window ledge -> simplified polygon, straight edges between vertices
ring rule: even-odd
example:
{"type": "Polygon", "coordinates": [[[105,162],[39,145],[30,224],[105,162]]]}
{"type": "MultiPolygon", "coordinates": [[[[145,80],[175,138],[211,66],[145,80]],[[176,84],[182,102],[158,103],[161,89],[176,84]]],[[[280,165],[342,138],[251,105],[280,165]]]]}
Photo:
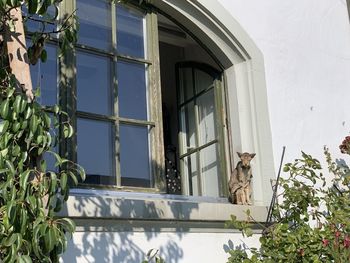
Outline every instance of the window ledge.
{"type": "Polygon", "coordinates": [[[155,220],[178,221],[194,221],[223,222],[229,220],[231,215],[235,215],[238,220],[246,220],[247,216],[244,212],[249,209],[253,218],[259,222],[265,222],[268,208],[265,206],[254,206],[234,205],[228,202],[226,198],[219,198],[199,197],[157,194],[121,192],[98,190],[73,189],[71,194],[65,206],[60,213],[60,216],[66,216],[74,218],[97,219],[140,220],[155,220]]]}

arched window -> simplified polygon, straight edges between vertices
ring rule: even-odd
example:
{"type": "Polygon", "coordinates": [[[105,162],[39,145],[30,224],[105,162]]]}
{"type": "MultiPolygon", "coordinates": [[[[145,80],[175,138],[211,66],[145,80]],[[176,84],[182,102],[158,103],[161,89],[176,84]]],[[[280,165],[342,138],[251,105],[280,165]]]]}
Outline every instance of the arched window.
{"type": "Polygon", "coordinates": [[[272,155],[262,57],[258,50],[240,28],[230,21],[231,30],[220,22],[229,18],[216,16],[213,3],[209,1],[167,1],[163,0],[145,1],[140,6],[139,1],[128,1],[124,4],[100,0],[77,0],[62,2],[62,14],[69,14],[76,9],[79,20],[78,42],[74,49],[59,60],[59,103],[69,113],[77,132],[71,141],[60,147],[60,152],[86,168],[87,180],[79,186],[84,188],[115,189],[128,191],[179,194],[219,198],[227,196],[227,181],[236,161],[233,155],[235,151],[253,151],[257,153],[254,163],[254,178],[253,187],[255,204],[267,204],[270,197],[270,190],[266,194],[263,189],[270,186],[269,180],[273,175],[272,155]]]}

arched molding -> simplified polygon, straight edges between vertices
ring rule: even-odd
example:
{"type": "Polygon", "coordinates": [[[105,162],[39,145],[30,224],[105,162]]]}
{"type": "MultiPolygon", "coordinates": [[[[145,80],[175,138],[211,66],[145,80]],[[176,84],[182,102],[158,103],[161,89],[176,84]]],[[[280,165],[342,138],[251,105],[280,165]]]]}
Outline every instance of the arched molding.
{"type": "Polygon", "coordinates": [[[253,162],[254,170],[253,196],[255,205],[269,205],[272,193],[271,180],[275,178],[272,147],[272,142],[268,108],[268,103],[263,54],[242,27],[222,5],[216,1],[210,0],[149,0],[148,2],[153,5],[183,26],[194,35],[197,40],[202,43],[213,56],[222,68],[225,74],[227,114],[228,123],[231,133],[231,149],[231,159],[234,155],[233,163],[238,162],[234,152],[239,151],[255,152],[257,155],[253,162]]]}

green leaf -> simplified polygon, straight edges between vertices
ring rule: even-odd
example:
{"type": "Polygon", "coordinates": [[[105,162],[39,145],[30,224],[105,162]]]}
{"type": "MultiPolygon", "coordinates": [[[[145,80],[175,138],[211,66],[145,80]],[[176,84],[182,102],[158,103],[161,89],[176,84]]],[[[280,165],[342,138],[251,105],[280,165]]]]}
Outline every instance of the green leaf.
{"type": "Polygon", "coordinates": [[[34,134],[36,132],[38,125],[38,119],[36,115],[33,115],[30,120],[30,131],[34,134]]]}
{"type": "Polygon", "coordinates": [[[48,172],[50,173],[50,193],[53,194],[56,192],[57,182],[57,177],[56,173],[52,172],[48,172]]]}
{"type": "Polygon", "coordinates": [[[62,173],[61,175],[60,182],[60,187],[64,190],[66,189],[67,185],[67,175],[66,173],[62,173]]]}
{"type": "Polygon", "coordinates": [[[22,99],[20,95],[17,95],[14,102],[13,107],[15,112],[18,113],[20,112],[21,100],[22,99]]]}
{"type": "Polygon", "coordinates": [[[59,212],[62,208],[62,200],[59,198],[56,199],[56,204],[54,210],[54,212],[59,212]]]}
{"type": "Polygon", "coordinates": [[[36,98],[40,97],[41,95],[41,91],[40,87],[37,87],[35,90],[34,95],[36,98]]]}
{"type": "Polygon", "coordinates": [[[71,171],[68,172],[68,173],[72,180],[73,180],[74,186],[77,186],[78,184],[78,180],[75,174],[71,171]]]}
{"type": "Polygon", "coordinates": [[[9,247],[13,245],[18,239],[20,236],[20,234],[18,233],[13,233],[10,237],[6,238],[2,243],[4,246],[9,247]]]}
{"type": "Polygon", "coordinates": [[[6,119],[8,117],[9,109],[9,99],[7,99],[3,101],[0,105],[0,114],[3,119],[6,119]]]}
{"type": "Polygon", "coordinates": [[[47,252],[51,252],[54,247],[54,246],[56,242],[56,240],[53,228],[48,228],[48,230],[45,235],[44,238],[45,245],[47,252]]]}
{"type": "Polygon", "coordinates": [[[69,218],[61,218],[63,219],[59,219],[59,223],[60,221],[64,227],[69,233],[73,233],[75,230],[76,225],[75,224],[73,220],[69,218]]]}
{"type": "Polygon", "coordinates": [[[29,176],[32,170],[27,170],[21,174],[20,177],[20,187],[24,189],[26,188],[29,176]]]}
{"type": "Polygon", "coordinates": [[[3,120],[5,121],[1,121],[0,126],[0,133],[2,133],[6,132],[9,126],[9,121],[7,120],[3,120]]]}
{"type": "Polygon", "coordinates": [[[58,113],[60,109],[58,105],[54,105],[53,110],[55,114],[59,114],[58,113]]]}
{"type": "Polygon", "coordinates": [[[15,133],[20,129],[21,125],[21,123],[17,122],[16,122],[12,124],[12,131],[15,133]]]}
{"type": "Polygon", "coordinates": [[[5,161],[7,167],[10,171],[13,176],[15,174],[15,170],[14,166],[12,162],[8,160],[5,161]]]}
{"type": "Polygon", "coordinates": [[[44,116],[44,122],[46,127],[49,128],[50,128],[51,124],[51,120],[49,116],[47,115],[49,114],[44,113],[43,118],[44,116]]]}
{"type": "Polygon", "coordinates": [[[44,50],[42,50],[41,55],[40,57],[42,62],[45,63],[47,60],[47,52],[44,48],[44,50]]]}
{"type": "Polygon", "coordinates": [[[42,172],[46,172],[47,168],[47,165],[46,160],[42,159],[40,162],[40,171],[42,172]]]}
{"type": "Polygon", "coordinates": [[[70,138],[73,134],[73,127],[69,124],[65,124],[63,128],[63,133],[65,138],[70,138]]]}
{"type": "Polygon", "coordinates": [[[22,255],[18,258],[18,262],[21,263],[32,263],[32,260],[29,255],[22,255]]]}
{"type": "Polygon", "coordinates": [[[26,110],[24,118],[27,120],[28,118],[29,120],[29,118],[32,114],[33,111],[32,111],[31,107],[28,107],[26,110]]]}

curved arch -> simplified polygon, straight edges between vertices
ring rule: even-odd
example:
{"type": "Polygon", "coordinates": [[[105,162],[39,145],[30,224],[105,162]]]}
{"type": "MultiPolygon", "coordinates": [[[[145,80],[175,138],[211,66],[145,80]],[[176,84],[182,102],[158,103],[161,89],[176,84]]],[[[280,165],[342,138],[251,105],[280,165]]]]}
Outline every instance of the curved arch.
{"type": "Polygon", "coordinates": [[[274,178],[274,170],[271,131],[269,118],[267,92],[265,78],[265,73],[263,55],[259,49],[241,26],[227,11],[219,2],[211,0],[149,0],[148,2],[166,14],[170,18],[175,21],[194,37],[197,41],[203,45],[224,71],[225,80],[226,103],[228,124],[231,129],[231,141],[226,142],[232,146],[231,157],[231,170],[233,167],[232,152],[241,151],[255,152],[257,156],[254,161],[255,165],[254,200],[256,205],[268,205],[271,198],[272,191],[265,191],[271,188],[270,179],[274,178]]]}

